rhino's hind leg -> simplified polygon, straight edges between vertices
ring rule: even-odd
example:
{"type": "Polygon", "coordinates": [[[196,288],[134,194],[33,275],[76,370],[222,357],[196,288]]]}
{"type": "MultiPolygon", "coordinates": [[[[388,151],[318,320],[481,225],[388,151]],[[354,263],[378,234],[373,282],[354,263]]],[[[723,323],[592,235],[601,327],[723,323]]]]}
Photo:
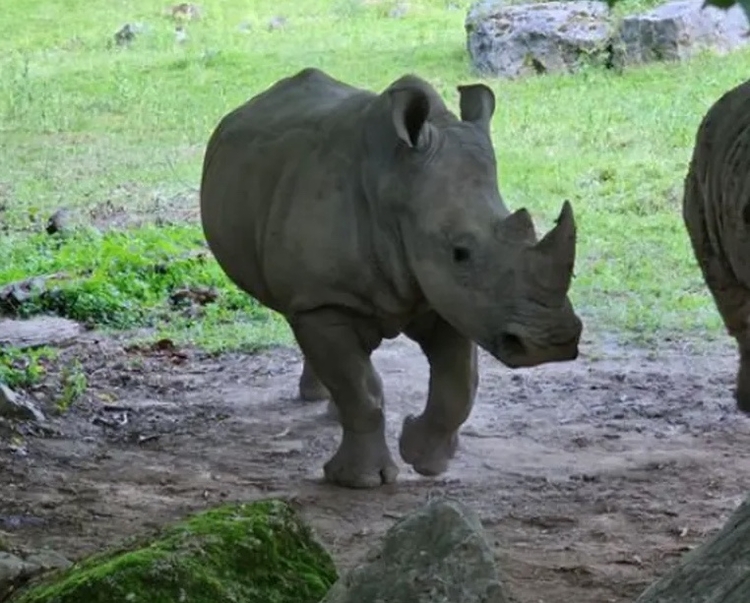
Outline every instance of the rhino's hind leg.
{"type": "Polygon", "coordinates": [[[458,443],[458,430],[470,414],[475,397],[478,381],[477,352],[476,345],[462,335],[436,314],[431,313],[413,323],[405,333],[420,345],[428,360],[430,367],[430,375],[428,399],[423,413],[418,417],[409,414],[404,420],[399,443],[401,457],[419,473],[426,476],[433,476],[446,472],[450,460],[455,454],[458,443]]]}
{"type": "Polygon", "coordinates": [[[364,323],[355,317],[331,308],[303,313],[290,322],[298,343],[318,378],[331,394],[343,429],[342,441],[336,453],[323,467],[326,481],[350,488],[371,488],[395,481],[398,471],[387,445],[385,435],[384,400],[381,380],[370,360],[371,353],[379,343],[379,339],[369,334],[364,323]]]}

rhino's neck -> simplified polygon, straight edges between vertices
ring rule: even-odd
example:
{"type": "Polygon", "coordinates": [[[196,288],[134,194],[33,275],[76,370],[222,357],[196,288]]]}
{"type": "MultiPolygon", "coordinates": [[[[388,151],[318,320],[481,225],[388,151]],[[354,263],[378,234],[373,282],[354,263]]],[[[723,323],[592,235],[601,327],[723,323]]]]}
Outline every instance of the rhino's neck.
{"type": "Polygon", "coordinates": [[[369,259],[377,281],[375,305],[394,317],[401,315],[406,319],[423,308],[425,299],[410,266],[405,246],[400,212],[390,196],[388,181],[392,176],[398,140],[392,125],[389,107],[381,96],[373,100],[363,119],[362,141],[359,146],[361,153],[356,162],[359,167],[358,196],[363,202],[359,227],[365,240],[369,241],[369,259]]]}

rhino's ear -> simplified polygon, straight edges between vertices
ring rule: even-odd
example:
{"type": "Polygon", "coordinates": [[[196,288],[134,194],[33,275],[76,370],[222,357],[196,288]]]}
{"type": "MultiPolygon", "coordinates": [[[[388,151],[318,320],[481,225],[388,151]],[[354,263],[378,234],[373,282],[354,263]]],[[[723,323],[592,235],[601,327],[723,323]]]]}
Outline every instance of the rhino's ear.
{"type": "Polygon", "coordinates": [[[482,126],[487,130],[496,107],[496,102],[494,93],[489,87],[483,84],[472,84],[457,87],[460,97],[460,114],[462,121],[472,122],[482,126]]]}
{"type": "Polygon", "coordinates": [[[405,88],[394,89],[389,92],[392,114],[392,120],[398,137],[410,147],[418,147],[423,139],[423,134],[430,111],[430,103],[428,95],[423,91],[417,88],[405,88]]]}

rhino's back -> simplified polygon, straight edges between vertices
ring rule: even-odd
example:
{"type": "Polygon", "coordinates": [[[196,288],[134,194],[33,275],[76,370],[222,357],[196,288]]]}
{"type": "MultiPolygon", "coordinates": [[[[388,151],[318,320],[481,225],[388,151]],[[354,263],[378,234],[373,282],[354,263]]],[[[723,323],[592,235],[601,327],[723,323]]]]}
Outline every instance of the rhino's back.
{"type": "Polygon", "coordinates": [[[324,120],[334,114],[341,103],[354,97],[367,98],[375,95],[340,81],[315,68],[308,68],[278,81],[267,89],[247,101],[225,116],[217,128],[223,137],[242,134],[246,143],[248,134],[267,136],[300,127],[307,127],[319,120],[324,120]]]}
{"type": "Polygon", "coordinates": [[[724,266],[739,283],[750,289],[750,164],[750,80],[723,94],[709,109],[701,122],[696,135],[694,150],[685,186],[693,188],[685,196],[685,207],[686,223],[693,236],[701,239],[713,255],[721,259],[724,266]]]}

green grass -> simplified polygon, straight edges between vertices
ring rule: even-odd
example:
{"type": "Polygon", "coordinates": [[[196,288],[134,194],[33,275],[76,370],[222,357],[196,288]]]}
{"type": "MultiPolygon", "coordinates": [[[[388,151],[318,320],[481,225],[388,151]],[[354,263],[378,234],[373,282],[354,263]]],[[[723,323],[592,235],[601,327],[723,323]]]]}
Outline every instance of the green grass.
{"type": "MultiPolygon", "coordinates": [[[[197,343],[210,349],[247,348],[292,340],[283,321],[236,291],[211,258],[199,262],[190,254],[201,248],[202,234],[195,220],[202,153],[209,134],[223,114],[278,79],[306,66],[317,66],[353,84],[378,90],[405,72],[415,72],[431,81],[454,109],[458,109],[455,85],[479,80],[470,71],[463,26],[468,2],[433,0],[411,0],[402,19],[388,16],[395,2],[344,0],[205,0],[203,19],[187,26],[188,42],[176,45],[171,22],[162,15],[165,4],[144,0],[28,0],[8,4],[0,21],[0,199],[0,258],[0,284],[36,274],[68,273],[67,279],[29,306],[26,312],[54,311],[116,329],[151,325],[159,335],[197,343]],[[169,305],[170,292],[185,286],[217,288],[219,298],[197,318],[169,305]],[[60,205],[73,209],[80,228],[61,241],[43,234],[46,218],[60,205]],[[99,232],[84,225],[105,223],[107,215],[149,217],[157,214],[169,224],[99,232]],[[127,49],[110,45],[114,32],[126,22],[142,22],[149,28],[127,49]],[[266,24],[277,15],[287,17],[286,27],[269,31],[266,24]]],[[[710,104],[723,92],[742,80],[750,67],[750,50],[723,57],[705,55],[682,65],[655,65],[617,73],[591,68],[577,75],[545,76],[520,81],[486,80],[498,97],[493,127],[502,193],[510,208],[529,207],[541,228],[548,228],[565,198],[572,200],[579,224],[579,244],[572,298],[590,331],[614,331],[629,338],[724,335],[718,317],[691,254],[679,211],[682,183],[698,123],[710,104]]],[[[648,3],[626,2],[617,9],[621,14],[648,3]]]]}

